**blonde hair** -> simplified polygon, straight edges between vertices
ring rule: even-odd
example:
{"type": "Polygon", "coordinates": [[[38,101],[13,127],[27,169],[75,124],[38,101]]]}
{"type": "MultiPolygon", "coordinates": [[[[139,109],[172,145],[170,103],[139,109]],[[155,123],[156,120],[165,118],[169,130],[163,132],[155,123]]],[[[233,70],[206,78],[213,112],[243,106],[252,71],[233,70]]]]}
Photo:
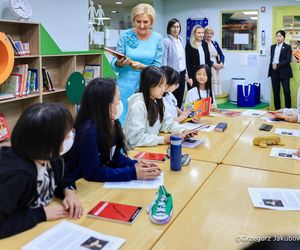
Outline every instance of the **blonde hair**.
{"type": "Polygon", "coordinates": [[[214,31],[211,26],[206,26],[204,29],[204,33],[212,32],[213,36],[214,35],[214,31]]]}
{"type": "Polygon", "coordinates": [[[151,21],[151,26],[154,23],[156,15],[155,12],[154,8],[149,4],[145,3],[141,3],[137,5],[132,9],[131,18],[132,26],[134,26],[134,18],[139,15],[143,14],[147,14],[150,17],[151,21]]]}
{"type": "Polygon", "coordinates": [[[195,38],[195,34],[198,29],[202,29],[204,28],[200,25],[195,25],[192,30],[191,33],[190,39],[190,43],[193,48],[198,49],[198,43],[195,38]]]}

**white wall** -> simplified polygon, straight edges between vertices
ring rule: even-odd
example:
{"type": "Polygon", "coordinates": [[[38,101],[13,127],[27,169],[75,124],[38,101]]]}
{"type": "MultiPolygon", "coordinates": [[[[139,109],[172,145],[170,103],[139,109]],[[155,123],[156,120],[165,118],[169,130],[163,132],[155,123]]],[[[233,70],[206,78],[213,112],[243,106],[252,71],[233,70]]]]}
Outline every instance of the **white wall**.
{"type": "MultiPolygon", "coordinates": [[[[33,13],[32,17],[29,21],[36,22],[40,22],[45,28],[63,51],[88,50],[88,0],[28,0],[32,7],[33,13]]],[[[15,19],[9,12],[7,8],[8,6],[9,0],[0,0],[0,19],[15,19]]]]}
{"type": "MultiPolygon", "coordinates": [[[[272,6],[293,5],[299,5],[299,2],[292,0],[253,0],[249,1],[243,0],[228,0],[224,1],[220,0],[209,0],[211,1],[195,0],[163,0],[163,9],[162,22],[159,31],[161,31],[164,36],[166,35],[165,28],[169,19],[175,17],[181,21],[182,27],[182,35],[185,39],[186,27],[186,19],[192,16],[195,18],[204,16],[208,18],[209,24],[213,27],[215,32],[214,39],[219,42],[221,41],[220,28],[220,10],[232,10],[255,9],[259,10],[261,6],[266,6],[266,12],[259,15],[259,25],[258,23],[259,36],[261,30],[265,30],[266,34],[266,42],[265,47],[267,51],[267,56],[259,56],[258,67],[240,66],[240,53],[236,52],[224,52],[225,56],[225,67],[222,71],[222,77],[224,84],[224,89],[229,90],[230,80],[233,77],[244,77],[249,82],[258,82],[262,83],[262,94],[264,99],[270,101],[271,85],[270,79],[267,77],[267,73],[270,56],[269,49],[272,42],[272,6]]],[[[162,2],[162,0],[154,0],[154,5],[157,1],[162,2]]],[[[160,11],[157,12],[161,15],[160,11]]]]}

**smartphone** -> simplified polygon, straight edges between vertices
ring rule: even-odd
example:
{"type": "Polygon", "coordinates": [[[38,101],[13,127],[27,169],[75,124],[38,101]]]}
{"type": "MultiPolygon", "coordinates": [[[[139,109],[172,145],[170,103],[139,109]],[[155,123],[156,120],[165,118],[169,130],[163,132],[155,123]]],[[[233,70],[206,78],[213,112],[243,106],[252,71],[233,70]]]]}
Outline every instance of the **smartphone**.
{"type": "Polygon", "coordinates": [[[259,130],[266,131],[270,131],[273,127],[273,125],[263,124],[259,127],[259,130]]]}

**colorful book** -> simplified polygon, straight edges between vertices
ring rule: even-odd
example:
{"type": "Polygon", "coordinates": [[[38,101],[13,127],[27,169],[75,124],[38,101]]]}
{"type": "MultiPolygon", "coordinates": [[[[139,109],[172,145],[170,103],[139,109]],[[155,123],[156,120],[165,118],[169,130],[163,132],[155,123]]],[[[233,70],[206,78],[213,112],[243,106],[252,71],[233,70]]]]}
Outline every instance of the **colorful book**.
{"type": "Polygon", "coordinates": [[[135,206],[123,204],[108,202],[104,201],[100,201],[95,207],[88,212],[87,216],[89,217],[96,218],[118,222],[123,223],[131,224],[135,219],[140,212],[142,208],[142,207],[135,206]]]}
{"type": "Polygon", "coordinates": [[[207,97],[200,100],[196,101],[192,103],[185,103],[184,106],[184,110],[191,109],[193,110],[188,117],[182,122],[185,122],[193,120],[193,118],[197,118],[198,119],[203,116],[207,116],[210,114],[211,106],[211,97],[207,97]]]}
{"type": "Polygon", "coordinates": [[[144,160],[148,161],[163,162],[167,159],[167,155],[162,153],[158,153],[144,152],[138,152],[133,158],[136,160],[144,160]]]}
{"type": "Polygon", "coordinates": [[[6,119],[6,116],[5,118],[4,113],[0,113],[0,141],[4,141],[9,139],[10,138],[10,134],[8,126],[6,119]]]}
{"type": "Polygon", "coordinates": [[[18,96],[19,92],[20,76],[18,75],[10,75],[9,77],[1,87],[1,93],[6,94],[11,94],[15,96],[18,96]]]}
{"type": "Polygon", "coordinates": [[[42,67],[42,71],[43,85],[43,91],[51,91],[50,83],[47,76],[47,72],[45,67],[42,67]]]}
{"type": "Polygon", "coordinates": [[[31,68],[27,70],[30,71],[31,71],[30,87],[30,91],[31,95],[33,93],[37,93],[38,91],[39,86],[38,77],[38,69],[34,68],[31,68]]]}

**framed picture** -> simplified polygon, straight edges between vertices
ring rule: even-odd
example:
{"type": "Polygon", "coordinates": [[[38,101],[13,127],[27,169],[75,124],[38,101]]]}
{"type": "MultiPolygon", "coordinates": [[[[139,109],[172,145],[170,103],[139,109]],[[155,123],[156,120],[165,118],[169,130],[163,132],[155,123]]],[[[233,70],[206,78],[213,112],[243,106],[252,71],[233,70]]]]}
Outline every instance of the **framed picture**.
{"type": "Polygon", "coordinates": [[[221,27],[222,41],[222,48],[226,50],[231,50],[254,51],[258,50],[258,35],[257,31],[258,15],[258,10],[233,10],[231,11],[221,11],[221,19],[222,23],[221,27]]]}

